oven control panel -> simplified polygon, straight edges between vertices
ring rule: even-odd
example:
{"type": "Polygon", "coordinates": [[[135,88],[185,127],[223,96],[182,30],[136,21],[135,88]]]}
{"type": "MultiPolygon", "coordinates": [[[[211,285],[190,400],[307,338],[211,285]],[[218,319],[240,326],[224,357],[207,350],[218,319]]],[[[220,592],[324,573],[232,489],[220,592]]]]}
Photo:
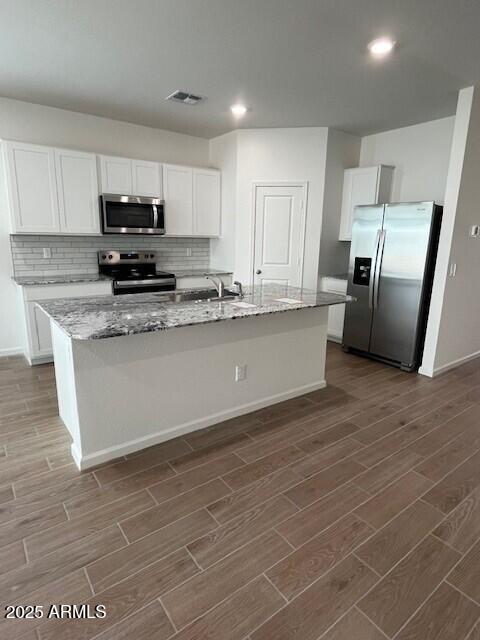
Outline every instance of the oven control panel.
{"type": "Polygon", "coordinates": [[[101,250],[98,254],[98,263],[101,265],[130,264],[149,264],[156,263],[156,252],[151,250],[143,251],[129,251],[107,250],[101,250]]]}

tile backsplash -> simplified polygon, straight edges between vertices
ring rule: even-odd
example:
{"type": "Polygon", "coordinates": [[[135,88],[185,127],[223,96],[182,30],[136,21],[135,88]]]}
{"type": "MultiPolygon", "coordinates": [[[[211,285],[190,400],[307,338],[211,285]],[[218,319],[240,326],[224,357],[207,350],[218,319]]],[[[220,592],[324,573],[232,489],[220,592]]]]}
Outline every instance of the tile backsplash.
{"type": "Polygon", "coordinates": [[[153,249],[158,253],[157,268],[172,271],[193,268],[208,268],[210,256],[210,240],[203,238],[168,238],[162,237],[68,236],[18,235],[10,235],[14,272],[15,276],[74,274],[98,273],[97,252],[102,249],[132,249],[136,250],[153,249]],[[43,248],[50,248],[51,258],[43,258],[43,248]],[[190,249],[191,256],[188,255],[190,249]]]}

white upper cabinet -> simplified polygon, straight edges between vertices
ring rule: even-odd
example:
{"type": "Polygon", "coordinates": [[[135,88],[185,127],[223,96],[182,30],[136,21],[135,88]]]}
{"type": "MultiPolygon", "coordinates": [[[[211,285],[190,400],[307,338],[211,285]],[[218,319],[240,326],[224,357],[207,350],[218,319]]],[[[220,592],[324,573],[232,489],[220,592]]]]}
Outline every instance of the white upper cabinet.
{"type": "Polygon", "coordinates": [[[132,195],[162,198],[161,164],[155,162],[130,159],[111,156],[100,156],[101,191],[104,193],[111,193],[125,195],[132,195]]]}
{"type": "Polygon", "coordinates": [[[133,195],[132,172],[132,163],[129,159],[111,156],[100,156],[101,191],[105,193],[127,195],[133,195]]]}
{"type": "Polygon", "coordinates": [[[379,166],[355,168],[345,170],[344,177],[341,214],[339,240],[346,241],[351,241],[352,226],[355,207],[359,205],[368,205],[386,203],[390,201],[392,181],[394,168],[389,166],[379,165],[379,166]]]}
{"type": "Polygon", "coordinates": [[[98,185],[96,166],[96,156],[92,154],[61,149],[55,149],[55,156],[59,211],[60,231],[64,233],[87,234],[100,234],[99,216],[98,185]]]}
{"type": "Polygon", "coordinates": [[[90,235],[101,234],[100,221],[99,193],[108,193],[163,198],[165,202],[166,235],[192,237],[196,236],[216,237],[220,235],[221,210],[220,171],[213,169],[204,169],[110,156],[97,156],[91,153],[8,141],[3,141],[2,145],[12,233],[90,235]]]}
{"type": "Polygon", "coordinates": [[[192,168],[175,165],[169,165],[163,164],[163,185],[165,204],[165,227],[167,235],[194,236],[193,213],[193,172],[192,168]]]}
{"type": "Polygon", "coordinates": [[[11,233],[54,233],[59,231],[59,214],[56,182],[55,175],[55,156],[54,149],[47,147],[15,142],[4,142],[6,176],[7,174],[9,200],[11,213],[11,233]]]}
{"type": "Polygon", "coordinates": [[[200,169],[194,169],[193,174],[193,209],[194,231],[195,235],[206,236],[220,236],[221,213],[220,200],[220,172],[216,170],[200,169]]]}
{"type": "Polygon", "coordinates": [[[163,189],[162,191],[161,167],[158,163],[154,162],[137,160],[132,160],[132,173],[133,195],[162,198],[163,189]]]}
{"type": "Polygon", "coordinates": [[[199,169],[176,165],[163,165],[163,185],[165,204],[165,218],[166,234],[173,236],[195,236],[218,237],[220,233],[221,208],[220,203],[220,171],[212,169],[199,169]]]}

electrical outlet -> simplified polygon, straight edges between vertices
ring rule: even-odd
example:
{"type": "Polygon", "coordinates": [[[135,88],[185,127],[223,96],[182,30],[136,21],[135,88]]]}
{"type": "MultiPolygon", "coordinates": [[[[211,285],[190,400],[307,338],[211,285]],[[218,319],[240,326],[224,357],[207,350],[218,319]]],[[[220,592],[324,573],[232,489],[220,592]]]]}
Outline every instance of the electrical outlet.
{"type": "Polygon", "coordinates": [[[236,365],[235,368],[235,382],[237,382],[245,380],[247,376],[247,365],[236,365]]]}
{"type": "Polygon", "coordinates": [[[187,257],[191,257],[192,255],[192,248],[190,247],[189,246],[186,250],[186,255],[187,257]]]}
{"type": "Polygon", "coordinates": [[[50,259],[52,255],[51,250],[51,248],[45,247],[47,248],[43,248],[43,258],[46,259],[50,259]]]}
{"type": "Polygon", "coordinates": [[[470,237],[475,238],[479,238],[480,236],[480,225],[473,225],[470,229],[470,237]]]}
{"type": "Polygon", "coordinates": [[[456,263],[451,263],[449,267],[449,277],[455,277],[456,273],[457,265],[456,263]]]}

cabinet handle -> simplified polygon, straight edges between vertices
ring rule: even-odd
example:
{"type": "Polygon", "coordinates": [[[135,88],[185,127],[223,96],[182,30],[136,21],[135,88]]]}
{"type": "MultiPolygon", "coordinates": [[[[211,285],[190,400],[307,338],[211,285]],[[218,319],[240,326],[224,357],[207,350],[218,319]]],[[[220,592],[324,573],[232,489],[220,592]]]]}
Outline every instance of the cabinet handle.
{"type": "Polygon", "coordinates": [[[257,275],[259,275],[263,272],[259,269],[257,269],[256,272],[257,275]]]}

